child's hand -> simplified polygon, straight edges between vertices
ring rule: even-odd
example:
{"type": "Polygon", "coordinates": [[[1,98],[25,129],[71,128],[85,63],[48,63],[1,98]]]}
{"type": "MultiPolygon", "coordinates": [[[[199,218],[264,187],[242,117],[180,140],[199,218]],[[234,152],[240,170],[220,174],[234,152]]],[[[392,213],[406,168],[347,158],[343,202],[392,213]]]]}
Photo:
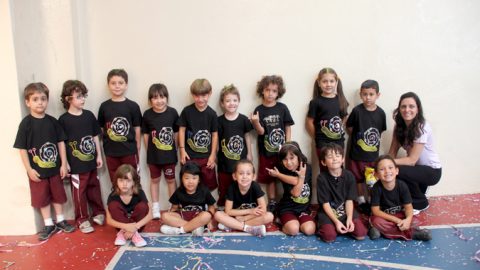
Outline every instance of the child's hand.
{"type": "Polygon", "coordinates": [[[272,169],[266,168],[267,171],[270,176],[274,177],[278,177],[279,173],[278,169],[275,167],[272,169]]]}
{"type": "Polygon", "coordinates": [[[245,217],[243,216],[237,216],[235,217],[238,221],[242,222],[245,222],[245,217]]]}
{"type": "Polygon", "coordinates": [[[99,156],[98,155],[96,161],[97,169],[102,167],[103,165],[103,161],[101,157],[99,156]]]}
{"type": "Polygon", "coordinates": [[[137,231],[136,223],[128,223],[126,224],[124,229],[128,232],[131,232],[132,234],[137,231]]]}
{"type": "Polygon", "coordinates": [[[208,221],[207,227],[211,232],[215,227],[213,224],[213,218],[209,223],[208,221]]]}
{"type": "Polygon", "coordinates": [[[259,123],[259,113],[258,111],[254,114],[255,113],[251,113],[250,118],[251,122],[257,124],[259,123]]]}
{"type": "Polygon", "coordinates": [[[296,172],[299,177],[305,178],[306,172],[306,164],[302,162],[301,161],[299,168],[296,172]]]}
{"type": "Polygon", "coordinates": [[[41,181],[39,177],[40,177],[40,174],[34,169],[30,169],[27,173],[30,179],[35,182],[39,182],[41,181]]]}
{"type": "Polygon", "coordinates": [[[405,219],[402,220],[398,223],[397,224],[398,228],[402,231],[404,231],[410,229],[410,224],[411,224],[409,220],[405,219]]]}
{"type": "Polygon", "coordinates": [[[132,238],[134,234],[134,232],[125,231],[124,234],[124,235],[127,240],[132,238]]]}
{"type": "Polygon", "coordinates": [[[246,158],[248,158],[246,159],[253,162],[253,157],[251,153],[248,153],[246,158]]]}
{"type": "Polygon", "coordinates": [[[185,164],[189,159],[190,161],[190,158],[185,149],[184,148],[180,148],[180,154],[181,164],[184,165],[185,165],[185,164]]]}
{"type": "Polygon", "coordinates": [[[62,165],[60,168],[60,175],[61,179],[63,179],[69,175],[69,171],[68,167],[70,166],[66,165],[62,165]]]}
{"type": "Polygon", "coordinates": [[[338,221],[335,224],[336,229],[338,233],[344,234],[348,232],[347,228],[345,226],[342,222],[338,221]]]}
{"type": "Polygon", "coordinates": [[[346,226],[347,233],[348,232],[353,232],[355,228],[355,226],[352,220],[347,219],[346,226]]]}
{"type": "Polygon", "coordinates": [[[209,156],[207,163],[207,168],[212,169],[214,169],[216,164],[215,162],[216,158],[215,155],[210,155],[212,156],[209,156]]]}
{"type": "Polygon", "coordinates": [[[253,214],[256,216],[260,216],[264,214],[265,214],[265,210],[263,210],[260,206],[256,206],[258,207],[251,209],[253,210],[253,214]]]}

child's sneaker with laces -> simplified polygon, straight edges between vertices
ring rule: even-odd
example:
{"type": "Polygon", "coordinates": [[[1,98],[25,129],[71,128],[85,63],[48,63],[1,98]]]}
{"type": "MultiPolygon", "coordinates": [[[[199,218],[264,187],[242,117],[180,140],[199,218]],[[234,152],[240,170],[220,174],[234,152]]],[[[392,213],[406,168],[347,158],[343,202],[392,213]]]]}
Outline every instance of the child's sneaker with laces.
{"type": "Polygon", "coordinates": [[[228,232],[232,231],[231,228],[228,227],[221,223],[218,223],[218,229],[222,230],[223,231],[228,232]]]}
{"type": "Polygon", "coordinates": [[[161,218],[160,208],[154,207],[152,207],[152,215],[153,219],[156,219],[157,220],[161,218]]]}
{"type": "Polygon", "coordinates": [[[412,237],[415,240],[428,241],[432,239],[432,236],[430,231],[426,229],[414,229],[412,237]]]}
{"type": "Polygon", "coordinates": [[[175,227],[167,225],[162,225],[160,228],[160,232],[167,235],[179,235],[180,233],[180,228],[175,227]]]}
{"type": "Polygon", "coordinates": [[[75,229],[75,227],[71,225],[65,220],[62,221],[55,224],[56,227],[64,232],[69,233],[73,232],[75,229]]]}
{"type": "Polygon", "coordinates": [[[122,246],[126,244],[126,240],[124,234],[124,230],[119,230],[117,234],[114,243],[117,246],[122,246]]]}
{"type": "Polygon", "coordinates": [[[49,239],[52,235],[58,231],[58,228],[54,225],[50,225],[52,226],[45,226],[39,234],[39,240],[42,241],[49,239]]]}
{"type": "Polygon", "coordinates": [[[266,229],[265,225],[260,225],[258,226],[251,226],[247,227],[246,232],[247,232],[255,236],[262,237],[264,237],[266,234],[266,229]]]}
{"type": "Polygon", "coordinates": [[[146,241],[143,238],[138,232],[135,232],[131,240],[135,246],[136,247],[143,247],[147,245],[146,241]]]}
{"type": "Polygon", "coordinates": [[[104,225],[105,219],[105,215],[101,214],[99,214],[93,217],[93,222],[97,223],[95,224],[102,226],[100,225],[104,225]]]}
{"type": "Polygon", "coordinates": [[[276,209],[277,202],[273,200],[270,200],[267,207],[268,212],[274,213],[276,209]]]}
{"type": "Polygon", "coordinates": [[[192,231],[192,236],[196,237],[200,237],[203,236],[204,231],[204,227],[202,226],[201,226],[197,228],[192,231]]]}
{"type": "Polygon", "coordinates": [[[80,232],[81,231],[83,233],[90,233],[94,231],[94,229],[90,222],[87,220],[83,222],[79,225],[80,232]]]}

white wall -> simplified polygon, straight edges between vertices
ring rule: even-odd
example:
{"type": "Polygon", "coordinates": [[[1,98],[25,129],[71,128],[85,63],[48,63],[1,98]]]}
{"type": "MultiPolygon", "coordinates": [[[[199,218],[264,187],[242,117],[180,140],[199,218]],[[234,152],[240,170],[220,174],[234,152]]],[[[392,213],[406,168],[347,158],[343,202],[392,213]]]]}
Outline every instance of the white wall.
{"type": "MultiPolygon", "coordinates": [[[[143,110],[147,108],[147,90],[151,83],[164,82],[170,91],[170,105],[180,110],[190,102],[189,85],[196,78],[204,77],[210,80],[214,88],[210,104],[219,113],[218,99],[219,91],[224,84],[235,83],[242,93],[240,112],[248,115],[260,101],[255,95],[255,85],[262,75],[281,74],[285,80],[287,92],[281,101],[288,105],[296,122],[292,137],[300,143],[305,152],[310,153],[311,140],[305,131],[304,121],[316,74],[323,67],[333,67],[340,75],[351,108],[359,102],[358,89],[362,81],[370,78],[379,81],[382,95],[378,103],[390,117],[401,93],[415,90],[422,100],[427,119],[433,126],[438,151],[444,167],[442,180],[429,191],[431,195],[458,194],[480,192],[480,182],[475,169],[479,147],[471,136],[480,132],[479,126],[474,124],[473,116],[480,113],[478,106],[480,80],[475,76],[480,68],[480,23],[477,18],[480,2],[463,0],[459,2],[441,1],[294,1],[156,1],[91,1],[13,0],[15,48],[20,89],[33,80],[44,81],[52,90],[49,112],[58,117],[63,111],[59,99],[61,85],[66,79],[76,78],[84,81],[90,90],[87,107],[96,113],[101,102],[109,97],[106,87],[106,75],[111,68],[125,68],[130,76],[128,97],[138,102],[143,110]]],[[[391,137],[393,124],[391,120],[383,137],[381,152],[387,151],[391,137]]],[[[109,189],[107,178],[103,169],[104,200],[109,189]]],[[[143,167],[143,185],[148,186],[147,168],[143,167]]],[[[21,163],[18,157],[13,163],[21,163]]],[[[8,140],[9,148],[13,139],[8,140]]]]}

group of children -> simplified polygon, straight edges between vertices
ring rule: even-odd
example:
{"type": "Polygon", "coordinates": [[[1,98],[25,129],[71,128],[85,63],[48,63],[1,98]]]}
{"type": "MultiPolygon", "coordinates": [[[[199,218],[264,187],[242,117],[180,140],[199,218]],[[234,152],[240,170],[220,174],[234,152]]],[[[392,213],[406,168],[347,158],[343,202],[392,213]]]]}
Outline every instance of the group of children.
{"type": "Polygon", "coordinates": [[[286,105],[278,101],[286,92],[282,78],[278,76],[265,76],[258,82],[256,91],[262,102],[249,117],[237,112],[241,96],[234,85],[225,86],[220,93],[220,105],[225,113],[219,117],[208,104],[213,89],[207,79],[196,79],[190,88],[194,103],[184,108],[180,115],[168,104],[169,92],[164,84],[152,84],[148,93],[150,107],[142,116],[139,105],[124,96],[129,83],[127,73],[121,69],[111,70],[106,78],[112,98],[100,104],[97,120],[91,112],[83,108],[88,91],[82,82],[73,79],[64,83],[61,99],[67,112],[57,120],[45,113],[49,96],[48,88],[42,83],[31,83],[25,88],[24,97],[30,113],[20,124],[14,146],[19,149],[29,180],[33,207],[40,209],[45,225],[38,237],[44,241],[59,229],[71,233],[75,228],[63,218],[62,205],[66,200],[62,179],[70,175],[75,209],[75,217],[78,228],[86,234],[95,230],[90,220],[99,225],[105,222],[119,229],[114,244],[123,246],[129,238],[138,248],[147,244],[138,232],[152,219],[162,219],[161,232],[167,234],[191,233],[202,236],[205,226],[212,230],[218,222],[218,229],[243,231],[259,236],[266,236],[266,225],[274,220],[274,213],[279,219],[284,233],[289,235],[317,233],[324,242],[333,242],[338,234],[349,233],[359,241],[368,234],[354,207],[354,200],[362,207],[368,200],[368,191],[365,187],[365,179],[375,167],[375,176],[380,180],[373,186],[371,194],[371,227],[368,233],[372,239],[380,237],[429,240],[430,232],[414,227],[411,199],[405,184],[395,179],[398,170],[393,159],[385,155],[378,159],[381,133],[386,130],[386,113],[375,103],[380,94],[378,83],[370,79],[363,83],[360,90],[362,102],[348,115],[348,103],[344,95],[340,78],[332,68],[323,68],[314,85],[314,94],[309,106],[306,124],[309,134],[314,138],[320,165],[320,174],[317,180],[317,195],[320,208],[315,219],[310,210],[312,191],[312,169],[297,143],[291,140],[291,126],[295,124],[286,105]],[[151,205],[141,187],[138,170],[142,134],[147,150],[147,162],[151,179],[150,185],[151,205]],[[103,164],[100,145],[100,135],[112,186],[105,210],[102,202],[97,171],[103,164]],[[171,206],[168,212],[160,213],[159,184],[162,172],[167,183],[171,206]],[[253,165],[250,132],[254,128],[258,136],[258,174],[253,165]],[[352,139],[348,169],[344,169],[344,123],[352,139]],[[181,155],[180,187],[176,186],[177,151],[181,155]],[[283,188],[283,197],[276,203],[276,181],[281,181],[283,188]],[[218,187],[219,197],[217,203],[210,192],[218,187]],[[56,223],[50,215],[50,205],[55,209],[56,223]],[[267,202],[259,183],[266,185],[267,202]]]}

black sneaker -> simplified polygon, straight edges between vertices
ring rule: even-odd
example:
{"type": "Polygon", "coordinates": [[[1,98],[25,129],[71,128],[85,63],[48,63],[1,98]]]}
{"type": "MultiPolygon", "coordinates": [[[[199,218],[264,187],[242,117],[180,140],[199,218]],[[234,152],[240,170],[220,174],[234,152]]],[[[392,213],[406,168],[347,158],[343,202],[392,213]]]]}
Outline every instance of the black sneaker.
{"type": "Polygon", "coordinates": [[[380,238],[381,234],[379,230],[377,228],[373,227],[371,227],[368,232],[368,235],[371,240],[374,240],[380,238]]]}
{"type": "Polygon", "coordinates": [[[43,241],[49,239],[52,235],[58,231],[57,227],[54,225],[50,225],[52,226],[45,226],[41,232],[40,231],[38,239],[41,241],[43,241]]]}
{"type": "Polygon", "coordinates": [[[277,202],[273,200],[270,200],[269,204],[268,202],[267,211],[269,212],[274,213],[276,209],[277,202]]]}
{"type": "Polygon", "coordinates": [[[69,233],[73,232],[75,229],[75,227],[71,225],[65,220],[62,221],[57,223],[56,222],[56,227],[64,232],[69,233]]]}
{"type": "Polygon", "coordinates": [[[427,241],[431,240],[432,238],[431,232],[429,230],[425,229],[414,229],[413,235],[412,237],[414,240],[427,241]]]}

